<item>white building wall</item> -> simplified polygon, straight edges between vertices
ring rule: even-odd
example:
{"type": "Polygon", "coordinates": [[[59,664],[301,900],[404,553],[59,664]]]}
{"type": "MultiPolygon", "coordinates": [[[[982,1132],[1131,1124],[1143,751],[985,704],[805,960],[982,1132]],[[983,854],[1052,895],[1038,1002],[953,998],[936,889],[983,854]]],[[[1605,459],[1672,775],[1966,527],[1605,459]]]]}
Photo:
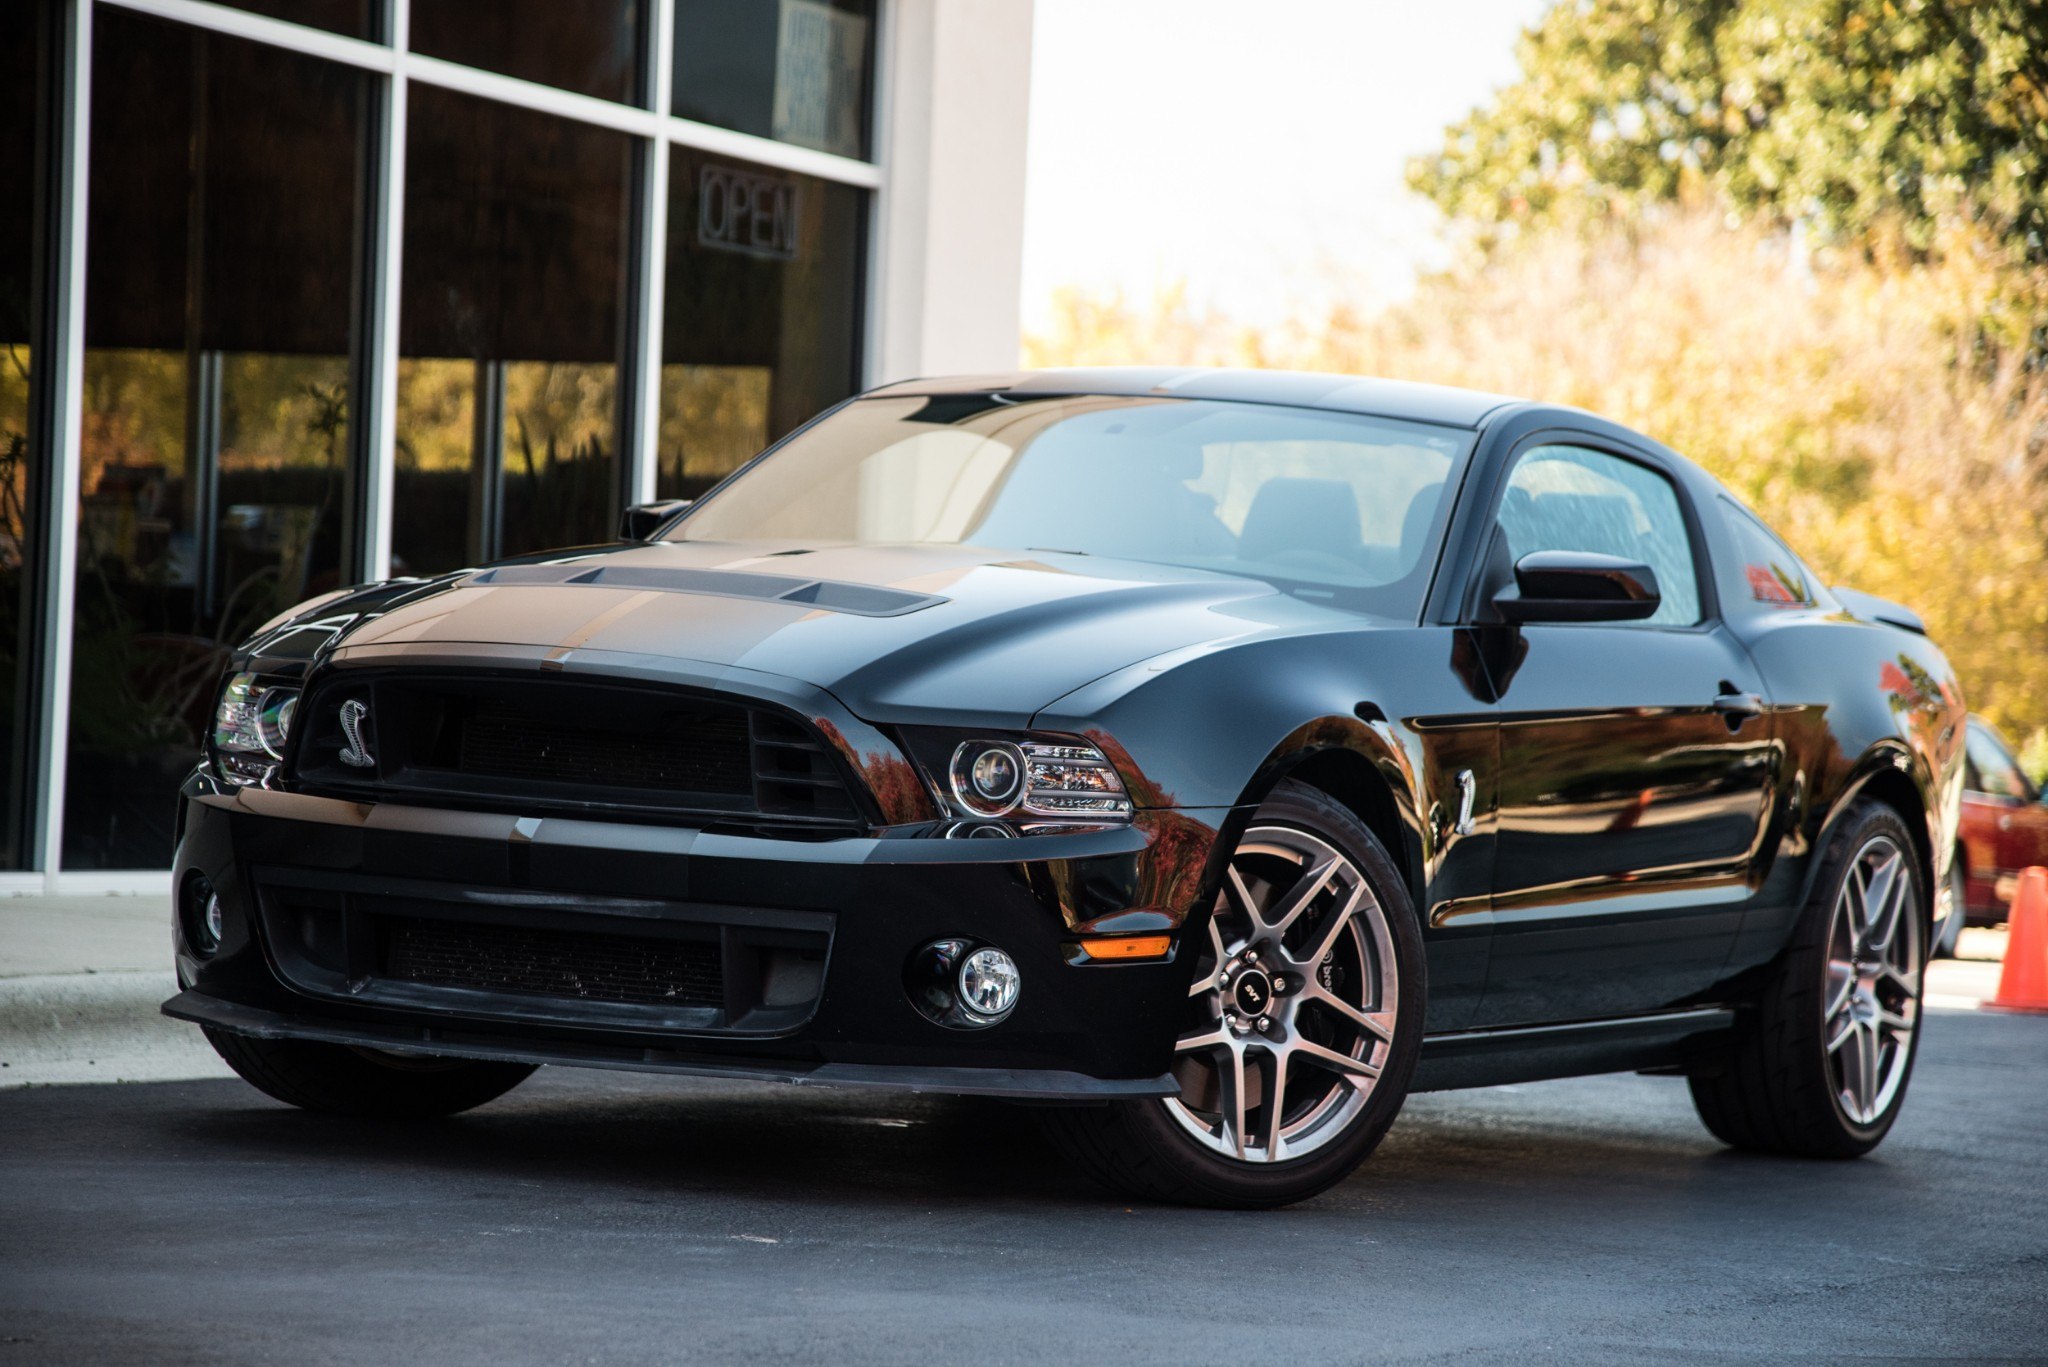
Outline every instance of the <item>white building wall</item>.
{"type": "Polygon", "coordinates": [[[882,40],[877,146],[885,180],[877,211],[877,253],[867,376],[871,384],[943,373],[1007,371],[1018,365],[1025,181],[1033,10],[1032,0],[892,0],[882,40]]]}

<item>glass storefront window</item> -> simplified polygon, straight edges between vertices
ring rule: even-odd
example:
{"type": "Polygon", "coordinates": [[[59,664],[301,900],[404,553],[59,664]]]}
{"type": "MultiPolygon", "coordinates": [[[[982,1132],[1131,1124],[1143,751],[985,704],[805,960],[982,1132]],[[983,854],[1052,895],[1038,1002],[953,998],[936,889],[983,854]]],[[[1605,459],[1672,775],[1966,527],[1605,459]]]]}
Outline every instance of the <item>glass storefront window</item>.
{"type": "Polygon", "coordinates": [[[868,158],[876,5],[872,0],[675,0],[672,112],[680,117],[853,158],[868,158]]]}
{"type": "Polygon", "coordinates": [[[867,200],[864,191],[819,179],[676,148],[671,157],[657,486],[660,497],[695,497],[773,440],[857,389],[867,200]]]}
{"type": "Polygon", "coordinates": [[[218,3],[271,18],[321,29],[345,36],[368,40],[381,39],[382,0],[218,0],[218,3]]]}
{"type": "Polygon", "coordinates": [[[410,47],[417,53],[613,101],[641,103],[640,69],[645,17],[652,0],[585,0],[567,5],[559,0],[411,0],[410,47]]]}
{"type": "Polygon", "coordinates": [[[432,87],[415,84],[409,116],[393,571],[430,574],[505,555],[610,538],[624,497],[618,455],[618,377],[622,360],[636,141],[627,135],[432,87]]]}
{"type": "Polygon", "coordinates": [[[22,869],[28,862],[24,796],[33,786],[27,769],[33,753],[31,683],[36,650],[30,627],[41,526],[32,500],[44,497],[30,425],[31,385],[37,324],[32,298],[38,190],[36,151],[46,72],[42,57],[56,5],[40,0],[0,7],[0,184],[11,188],[0,199],[0,715],[6,726],[4,751],[0,751],[0,870],[22,869]]]}
{"type": "Polygon", "coordinates": [[[352,69],[107,8],[95,18],[94,69],[122,77],[93,83],[78,556],[63,861],[68,869],[162,868],[169,862],[176,785],[197,754],[226,649],[277,610],[344,580],[353,541],[350,407],[363,231],[360,190],[372,79],[352,69]]]}

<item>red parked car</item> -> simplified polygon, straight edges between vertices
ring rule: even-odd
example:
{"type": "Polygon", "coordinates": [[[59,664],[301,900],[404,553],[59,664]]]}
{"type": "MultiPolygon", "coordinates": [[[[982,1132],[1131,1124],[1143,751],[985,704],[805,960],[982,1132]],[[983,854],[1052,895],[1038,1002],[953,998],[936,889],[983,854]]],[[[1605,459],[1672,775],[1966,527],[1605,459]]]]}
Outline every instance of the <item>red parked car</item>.
{"type": "Polygon", "coordinates": [[[2022,769],[2001,735],[1984,720],[1972,717],[1968,724],[1965,790],[1961,807],[1960,835],[1963,858],[1957,861],[1957,872],[1962,882],[1967,925],[1992,925],[2006,921],[2019,871],[2034,865],[2048,866],[2048,803],[2022,769]]]}

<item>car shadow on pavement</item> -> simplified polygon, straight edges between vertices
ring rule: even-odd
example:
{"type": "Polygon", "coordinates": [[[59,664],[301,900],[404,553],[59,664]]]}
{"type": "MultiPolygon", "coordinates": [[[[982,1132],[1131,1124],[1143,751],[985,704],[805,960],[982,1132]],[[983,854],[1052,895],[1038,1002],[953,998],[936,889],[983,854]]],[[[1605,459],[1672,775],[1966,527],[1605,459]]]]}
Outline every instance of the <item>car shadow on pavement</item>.
{"type": "Polygon", "coordinates": [[[674,1198],[714,1192],[731,1198],[910,1203],[1002,1196],[1025,1200],[1096,1200],[1096,1192],[1067,1173],[1025,1108],[978,1098],[874,1097],[851,1091],[814,1091],[749,1084],[616,1082],[600,1078],[547,1079],[472,1113],[445,1120],[414,1122],[366,1121],[294,1111],[256,1098],[227,1108],[182,1108],[174,1122],[185,1135],[246,1158],[397,1167],[416,1175],[456,1174],[674,1198]]]}
{"type": "MultiPolygon", "coordinates": [[[[1130,1201],[1094,1187],[1070,1171],[1025,1107],[986,1099],[894,1096],[837,1090],[551,1071],[490,1106],[445,1121],[363,1121],[297,1112],[220,1084],[205,1084],[205,1104],[182,1104],[158,1114],[159,1123],[230,1162],[292,1162],[312,1172],[374,1172],[433,1190],[444,1179],[460,1178],[626,1199],[675,1200],[690,1198],[926,1209],[935,1204],[1127,1206],[1130,1201]]],[[[1637,1197],[1657,1208],[1684,1194],[1777,1183],[1810,1194],[1815,1183],[1856,1185],[1855,1167],[1733,1155],[1698,1127],[1678,1085],[1619,1077],[1413,1100],[1376,1157],[1339,1186],[1298,1210],[1368,1207],[1384,1212],[1438,1208],[1447,1199],[1525,1217],[1599,1198],[1618,1212],[1637,1197]]]]}

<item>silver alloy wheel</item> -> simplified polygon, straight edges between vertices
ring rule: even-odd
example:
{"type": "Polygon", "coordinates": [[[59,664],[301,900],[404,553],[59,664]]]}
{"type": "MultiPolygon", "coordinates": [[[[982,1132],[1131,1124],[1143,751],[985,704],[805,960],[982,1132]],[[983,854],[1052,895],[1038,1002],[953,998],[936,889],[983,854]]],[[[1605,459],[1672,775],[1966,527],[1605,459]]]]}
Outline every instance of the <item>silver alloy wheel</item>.
{"type": "Polygon", "coordinates": [[[1272,1163],[1303,1157],[1337,1138],[1364,1107],[1392,1051],[1399,987],[1394,945],[1384,911],[1356,863],[1319,837],[1289,826],[1261,826],[1248,831],[1234,853],[1210,923],[1209,946],[1190,991],[1191,1027],[1178,1041],[1176,1069],[1184,1094],[1164,1102],[1169,1115],[1210,1150],[1245,1162],[1272,1163]]]}
{"type": "Polygon", "coordinates": [[[1921,919],[1907,855],[1891,837],[1875,836],[1856,853],[1837,897],[1830,930],[1824,1010],[1824,1037],[1831,1087],[1844,1116],[1857,1125],[1872,1125],[1886,1112],[1904,1081],[1914,1041],[1921,989],[1921,919]]]}

